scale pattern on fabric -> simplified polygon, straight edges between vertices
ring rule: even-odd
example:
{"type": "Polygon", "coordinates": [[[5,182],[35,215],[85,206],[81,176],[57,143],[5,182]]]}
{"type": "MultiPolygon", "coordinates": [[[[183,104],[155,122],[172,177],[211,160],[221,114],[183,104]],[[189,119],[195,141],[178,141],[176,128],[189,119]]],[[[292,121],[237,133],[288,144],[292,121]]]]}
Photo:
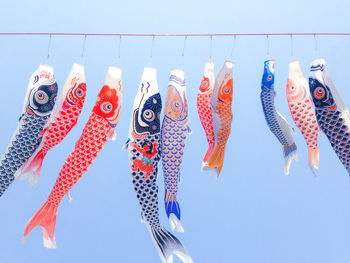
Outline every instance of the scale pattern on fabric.
{"type": "Polygon", "coordinates": [[[11,145],[3,157],[1,161],[0,170],[0,197],[15,179],[14,174],[26,161],[32,155],[35,150],[40,144],[42,137],[39,135],[49,118],[49,115],[43,116],[32,115],[26,112],[21,119],[21,126],[18,133],[17,132],[15,136],[15,140],[11,142],[11,145]]]}

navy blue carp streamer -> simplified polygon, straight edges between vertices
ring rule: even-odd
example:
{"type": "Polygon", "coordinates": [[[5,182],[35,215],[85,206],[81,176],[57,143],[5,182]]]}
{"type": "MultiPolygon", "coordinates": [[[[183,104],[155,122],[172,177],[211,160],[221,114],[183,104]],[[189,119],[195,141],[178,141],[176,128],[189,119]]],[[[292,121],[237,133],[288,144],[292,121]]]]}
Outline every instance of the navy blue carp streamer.
{"type": "Polygon", "coordinates": [[[160,116],[162,105],[161,99],[158,88],[155,68],[146,67],[144,71],[138,91],[136,96],[134,102],[128,138],[124,148],[128,151],[132,180],[141,211],[142,222],[145,223],[161,259],[162,263],[173,263],[173,253],[185,263],[192,263],[193,261],[179,240],[162,226],[159,221],[158,190],[156,183],[158,172],[158,163],[161,157],[161,151],[160,116]]]}
{"type": "Polygon", "coordinates": [[[314,60],[311,64],[309,79],[310,92],[315,106],[317,120],[320,128],[325,133],[338,157],[350,174],[350,114],[347,108],[343,102],[336,89],[336,88],[326,70],[326,63],[324,59],[320,58],[314,60]]]}
{"type": "Polygon", "coordinates": [[[261,101],[265,118],[267,122],[268,126],[272,132],[277,138],[282,145],[285,162],[285,174],[289,174],[290,165],[293,159],[297,159],[297,149],[296,145],[293,140],[290,129],[290,126],[284,117],[280,113],[276,111],[274,103],[274,98],[276,95],[274,88],[274,81],[275,75],[274,64],[274,60],[268,60],[264,62],[264,71],[262,79],[261,88],[261,101]]]}
{"type": "Polygon", "coordinates": [[[55,80],[53,68],[46,65],[41,65],[32,75],[29,81],[28,88],[25,97],[22,113],[16,130],[10,142],[6,151],[2,157],[0,163],[0,196],[2,196],[5,191],[15,179],[15,174],[20,167],[27,161],[39,146],[43,136],[41,133],[49,119],[55,103],[57,94],[57,85],[55,80]]]}

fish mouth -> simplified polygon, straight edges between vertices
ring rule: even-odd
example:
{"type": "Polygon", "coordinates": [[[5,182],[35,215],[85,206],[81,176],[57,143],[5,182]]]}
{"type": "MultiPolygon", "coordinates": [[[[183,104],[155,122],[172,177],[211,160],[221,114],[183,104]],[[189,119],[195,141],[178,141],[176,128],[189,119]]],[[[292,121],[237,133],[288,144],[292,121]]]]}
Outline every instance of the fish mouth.
{"type": "Polygon", "coordinates": [[[275,72],[274,63],[275,65],[275,60],[271,59],[273,60],[269,60],[268,65],[268,67],[271,73],[274,73],[275,72]]]}

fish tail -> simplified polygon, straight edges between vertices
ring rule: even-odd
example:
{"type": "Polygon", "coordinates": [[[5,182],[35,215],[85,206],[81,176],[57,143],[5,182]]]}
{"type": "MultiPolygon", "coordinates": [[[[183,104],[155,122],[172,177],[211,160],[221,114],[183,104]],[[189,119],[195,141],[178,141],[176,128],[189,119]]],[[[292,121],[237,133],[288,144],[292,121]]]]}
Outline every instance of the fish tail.
{"type": "Polygon", "coordinates": [[[55,224],[56,226],[57,207],[55,205],[46,201],[33,217],[29,220],[25,227],[25,228],[22,240],[23,244],[25,242],[27,237],[34,228],[41,225],[43,232],[43,243],[46,248],[50,248],[52,249],[56,248],[56,242],[54,236],[55,224]]]}
{"type": "Polygon", "coordinates": [[[192,259],[185,248],[177,238],[165,229],[162,227],[152,227],[148,224],[146,224],[159,255],[161,259],[162,263],[173,263],[173,253],[184,263],[193,263],[192,259]]]}
{"type": "Polygon", "coordinates": [[[177,232],[184,232],[184,230],[182,226],[180,221],[181,219],[181,214],[180,207],[175,195],[171,194],[168,190],[165,190],[165,208],[169,221],[171,228],[174,232],[175,229],[177,232]]]}
{"type": "Polygon", "coordinates": [[[289,170],[291,163],[293,159],[298,160],[297,151],[297,147],[295,143],[294,143],[290,145],[283,145],[283,149],[285,161],[285,174],[287,175],[289,174],[289,170]]]}
{"type": "Polygon", "coordinates": [[[203,168],[203,170],[214,170],[216,173],[218,178],[218,176],[219,176],[223,166],[224,156],[224,151],[221,147],[217,145],[217,146],[214,150],[208,162],[203,168]]]}
{"type": "Polygon", "coordinates": [[[319,152],[318,147],[314,148],[309,147],[308,150],[309,162],[309,166],[313,173],[315,174],[314,169],[319,169],[319,152]]]}
{"type": "Polygon", "coordinates": [[[16,172],[15,176],[17,180],[23,180],[28,177],[29,181],[29,182],[33,187],[36,186],[40,175],[41,169],[45,155],[42,150],[40,150],[31,158],[23,165],[23,167],[16,172]]]}
{"type": "Polygon", "coordinates": [[[215,142],[211,142],[213,143],[209,143],[209,147],[203,159],[202,163],[203,163],[202,167],[204,167],[208,162],[209,158],[210,158],[212,153],[213,153],[215,145],[215,142]]]}

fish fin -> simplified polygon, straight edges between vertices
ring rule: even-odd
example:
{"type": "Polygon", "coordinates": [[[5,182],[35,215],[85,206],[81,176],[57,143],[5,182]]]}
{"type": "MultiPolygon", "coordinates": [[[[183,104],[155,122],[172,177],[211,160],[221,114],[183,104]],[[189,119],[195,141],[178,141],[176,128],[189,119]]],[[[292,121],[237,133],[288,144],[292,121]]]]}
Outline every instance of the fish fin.
{"type": "Polygon", "coordinates": [[[203,167],[201,168],[204,170],[212,170],[216,172],[217,176],[217,178],[220,174],[223,166],[224,156],[224,150],[217,146],[214,150],[207,164],[203,167]]]}
{"type": "Polygon", "coordinates": [[[208,161],[210,158],[214,150],[215,144],[216,143],[211,143],[210,142],[209,147],[203,159],[202,164],[202,170],[203,172],[203,168],[207,165],[208,161]]]}
{"type": "Polygon", "coordinates": [[[149,224],[146,224],[159,255],[161,259],[162,263],[173,263],[173,253],[184,263],[193,263],[192,259],[186,250],[178,239],[173,235],[165,229],[161,227],[152,228],[149,224]]]}
{"type": "Polygon", "coordinates": [[[276,90],[273,90],[274,97],[276,97],[278,94],[276,90]]]}
{"type": "Polygon", "coordinates": [[[45,155],[42,150],[38,150],[40,151],[35,152],[33,156],[18,170],[16,172],[14,176],[15,176],[16,180],[23,180],[28,177],[30,185],[34,187],[36,186],[39,178],[42,166],[45,155]]]}
{"type": "Polygon", "coordinates": [[[111,141],[115,141],[117,139],[117,135],[115,131],[114,131],[111,137],[110,138],[111,141]]]}
{"type": "Polygon", "coordinates": [[[187,124],[187,134],[191,135],[192,134],[192,130],[187,124]]]}
{"type": "Polygon", "coordinates": [[[283,145],[283,149],[285,161],[285,174],[287,175],[289,174],[289,170],[291,163],[293,159],[298,160],[297,151],[297,147],[295,143],[294,143],[290,145],[283,145]]]}
{"type": "Polygon", "coordinates": [[[128,138],[126,142],[122,148],[123,150],[127,150],[128,146],[129,146],[130,138],[128,138]]]}
{"type": "Polygon", "coordinates": [[[57,207],[53,204],[46,201],[33,217],[29,220],[25,227],[24,234],[23,233],[22,243],[26,242],[26,239],[33,229],[38,226],[41,226],[43,231],[43,243],[46,248],[50,248],[52,249],[56,248],[56,242],[54,236],[55,224],[56,226],[57,207]]]}
{"type": "Polygon", "coordinates": [[[278,112],[277,113],[278,118],[279,116],[280,124],[282,124],[288,127],[292,127],[290,125],[283,115],[278,112]]]}
{"type": "Polygon", "coordinates": [[[70,203],[71,201],[72,203],[72,198],[70,194],[70,191],[67,192],[67,197],[70,203]]]}
{"type": "Polygon", "coordinates": [[[47,126],[45,127],[44,127],[42,131],[41,131],[39,135],[42,137],[43,137],[48,129],[48,126],[47,126]]]}
{"type": "Polygon", "coordinates": [[[169,221],[171,228],[173,231],[175,230],[179,232],[184,232],[184,230],[182,226],[180,221],[181,219],[181,212],[179,204],[177,200],[176,201],[176,196],[173,195],[168,192],[168,190],[165,190],[165,208],[169,221]]]}
{"type": "Polygon", "coordinates": [[[316,169],[319,169],[319,151],[317,146],[315,149],[313,149],[309,147],[308,152],[309,162],[309,166],[314,175],[316,175],[314,171],[314,167],[316,169]]]}

